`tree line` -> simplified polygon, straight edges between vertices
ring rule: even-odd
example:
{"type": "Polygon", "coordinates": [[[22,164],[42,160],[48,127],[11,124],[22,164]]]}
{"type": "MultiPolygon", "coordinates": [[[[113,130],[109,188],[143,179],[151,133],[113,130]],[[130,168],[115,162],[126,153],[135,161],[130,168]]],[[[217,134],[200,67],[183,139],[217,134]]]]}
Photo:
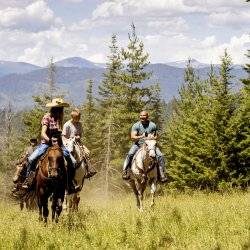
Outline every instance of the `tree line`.
{"type": "MultiPolygon", "coordinates": [[[[132,24],[128,39],[128,45],[124,48],[119,48],[116,34],[111,37],[110,51],[106,65],[106,69],[98,88],[98,95],[94,95],[93,87],[96,83],[89,79],[87,83],[86,99],[79,107],[82,112],[82,120],[84,131],[83,142],[90,149],[93,163],[99,171],[100,185],[106,192],[122,188],[121,173],[122,162],[131,144],[129,135],[132,124],[138,120],[138,115],[141,110],[148,110],[150,114],[150,119],[158,125],[160,137],[159,144],[166,158],[169,181],[168,187],[183,189],[187,188],[220,190],[232,187],[247,187],[249,183],[250,149],[249,145],[250,139],[250,119],[249,115],[250,103],[249,93],[250,83],[250,64],[246,64],[244,68],[248,74],[247,78],[241,80],[243,86],[237,91],[231,89],[233,76],[231,75],[232,61],[227,51],[222,55],[219,75],[215,74],[213,64],[206,80],[201,80],[189,61],[186,68],[183,83],[179,89],[179,94],[166,104],[161,97],[160,83],[150,81],[153,72],[148,72],[146,68],[149,63],[149,55],[145,50],[143,43],[136,34],[135,26],[132,24]]],[[[48,85],[46,92],[34,98],[34,109],[13,115],[13,119],[20,116],[22,126],[17,126],[13,129],[8,128],[8,148],[1,149],[0,155],[2,168],[16,157],[30,137],[39,136],[41,118],[46,111],[45,105],[52,97],[60,94],[55,85],[54,75],[57,71],[51,59],[48,77],[48,85]]],[[[66,110],[65,119],[69,119],[69,110],[66,110]]],[[[246,56],[250,59],[250,50],[246,56]]],[[[6,137],[6,132],[1,134],[6,137]]]]}

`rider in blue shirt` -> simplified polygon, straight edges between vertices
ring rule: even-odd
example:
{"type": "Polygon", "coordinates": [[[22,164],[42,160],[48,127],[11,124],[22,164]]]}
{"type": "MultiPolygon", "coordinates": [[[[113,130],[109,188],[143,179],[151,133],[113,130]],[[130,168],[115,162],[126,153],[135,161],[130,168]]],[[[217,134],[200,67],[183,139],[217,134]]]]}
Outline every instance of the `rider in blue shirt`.
{"type": "MultiPolygon", "coordinates": [[[[128,180],[130,178],[127,170],[130,166],[133,158],[136,153],[142,145],[144,142],[144,137],[145,137],[150,134],[154,136],[156,140],[157,138],[157,128],[156,124],[150,121],[149,120],[149,116],[148,112],[144,111],[143,110],[140,114],[140,121],[136,122],[132,127],[131,132],[131,138],[134,142],[128,153],[123,166],[123,174],[122,176],[124,180],[128,180]]],[[[168,180],[165,176],[165,161],[163,155],[157,146],[156,151],[156,155],[158,163],[159,169],[160,178],[161,182],[165,182],[168,180]]]]}

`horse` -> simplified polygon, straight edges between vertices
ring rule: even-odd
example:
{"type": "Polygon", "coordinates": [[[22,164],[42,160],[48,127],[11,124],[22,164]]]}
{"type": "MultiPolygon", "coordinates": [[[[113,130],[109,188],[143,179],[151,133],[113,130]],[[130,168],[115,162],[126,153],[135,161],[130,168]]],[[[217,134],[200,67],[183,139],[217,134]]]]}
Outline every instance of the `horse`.
{"type": "Polygon", "coordinates": [[[13,190],[12,191],[12,195],[19,200],[20,204],[20,209],[23,210],[24,206],[25,206],[27,210],[33,210],[37,208],[37,204],[35,192],[29,192],[27,193],[22,191],[22,185],[25,179],[26,179],[27,161],[26,161],[16,165],[16,169],[15,178],[13,178],[13,181],[15,186],[13,190]]]}
{"type": "Polygon", "coordinates": [[[52,212],[52,221],[58,222],[59,217],[62,210],[62,205],[64,200],[64,196],[66,187],[67,172],[62,148],[57,144],[53,144],[55,145],[50,146],[45,154],[39,162],[37,169],[37,173],[35,177],[35,189],[39,210],[39,220],[47,223],[49,213],[48,206],[48,199],[51,195],[52,204],[51,206],[52,212]]]}
{"type": "Polygon", "coordinates": [[[129,184],[133,191],[136,197],[137,206],[139,211],[143,212],[143,194],[146,188],[147,184],[149,184],[151,189],[151,202],[150,207],[154,207],[154,198],[156,189],[157,179],[158,179],[157,170],[156,147],[156,140],[151,137],[145,137],[145,141],[141,148],[137,152],[133,158],[131,166],[131,177],[129,181],[129,184]]]}
{"type": "MultiPolygon", "coordinates": [[[[69,212],[78,211],[78,208],[80,200],[80,195],[79,197],[80,192],[81,191],[83,186],[86,173],[86,162],[87,156],[84,149],[84,146],[82,145],[74,138],[71,142],[72,143],[70,148],[74,157],[75,157],[77,163],[77,167],[75,171],[74,179],[75,185],[80,187],[80,191],[79,192],[71,194],[67,194],[66,192],[65,196],[64,209],[69,212]]],[[[67,144],[64,145],[67,147],[67,144]]]]}

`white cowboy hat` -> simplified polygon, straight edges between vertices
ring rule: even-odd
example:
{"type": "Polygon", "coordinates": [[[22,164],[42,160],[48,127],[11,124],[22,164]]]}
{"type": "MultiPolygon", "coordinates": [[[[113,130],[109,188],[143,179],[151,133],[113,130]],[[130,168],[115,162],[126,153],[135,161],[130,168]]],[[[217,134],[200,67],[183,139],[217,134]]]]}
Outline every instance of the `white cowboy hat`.
{"type": "Polygon", "coordinates": [[[46,107],[67,107],[71,106],[67,103],[61,98],[55,98],[51,100],[53,101],[51,102],[46,104],[46,107]]]}

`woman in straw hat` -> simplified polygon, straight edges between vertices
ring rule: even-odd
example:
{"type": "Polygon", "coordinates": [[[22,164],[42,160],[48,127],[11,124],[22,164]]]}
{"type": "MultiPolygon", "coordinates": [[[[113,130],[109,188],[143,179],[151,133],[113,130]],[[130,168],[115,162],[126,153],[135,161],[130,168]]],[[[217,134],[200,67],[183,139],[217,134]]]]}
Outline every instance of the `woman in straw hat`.
{"type": "MultiPolygon", "coordinates": [[[[38,146],[36,150],[28,157],[27,177],[23,184],[23,188],[28,189],[32,185],[35,174],[35,170],[38,160],[46,151],[55,138],[62,129],[63,113],[64,107],[69,107],[69,104],[65,102],[62,98],[55,98],[49,103],[45,105],[50,109],[49,113],[45,114],[41,122],[42,127],[41,132],[41,142],[38,146]]],[[[64,146],[62,146],[64,156],[67,161],[69,169],[68,173],[69,177],[69,188],[68,192],[71,193],[77,190],[74,186],[73,181],[74,170],[76,162],[74,158],[64,146]]]]}

